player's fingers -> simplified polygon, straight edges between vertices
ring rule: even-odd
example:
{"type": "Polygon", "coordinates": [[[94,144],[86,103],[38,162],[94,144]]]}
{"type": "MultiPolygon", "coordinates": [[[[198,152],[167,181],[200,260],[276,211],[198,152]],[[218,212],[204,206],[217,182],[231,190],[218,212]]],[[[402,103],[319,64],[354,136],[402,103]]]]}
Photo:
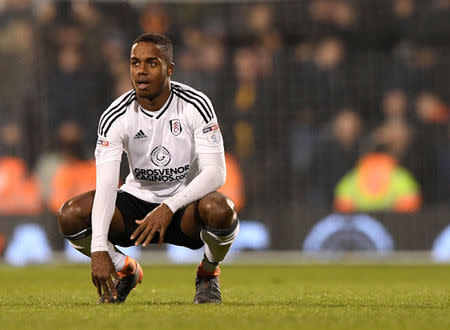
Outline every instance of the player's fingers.
{"type": "Polygon", "coordinates": [[[160,236],[159,237],[158,245],[160,245],[164,242],[165,234],[166,229],[161,229],[159,232],[160,236]]]}
{"type": "Polygon", "coordinates": [[[119,280],[119,276],[115,270],[114,269],[111,271],[111,275],[116,279],[119,280]]]}
{"type": "Polygon", "coordinates": [[[157,231],[158,230],[154,227],[148,235],[145,240],[143,244],[141,245],[144,246],[145,246],[150,243],[154,236],[157,231]]]}
{"type": "Polygon", "coordinates": [[[99,296],[100,298],[102,294],[100,283],[99,283],[97,278],[95,278],[92,274],[93,279],[92,280],[97,290],[97,292],[99,296]]]}
{"type": "Polygon", "coordinates": [[[97,280],[96,281],[96,285],[98,296],[101,297],[102,295],[102,291],[100,282],[97,280]]]}
{"type": "MultiPolygon", "coordinates": [[[[142,231],[143,229],[144,231],[145,225],[144,223],[141,223],[135,230],[130,237],[131,240],[135,239],[142,231]]],[[[138,221],[140,220],[136,220],[136,222],[138,221]]]]}
{"type": "Polygon", "coordinates": [[[146,239],[148,235],[152,230],[154,225],[147,223],[141,225],[144,226],[144,230],[142,230],[138,237],[136,239],[136,245],[142,244],[142,242],[146,239]]]}
{"type": "Polygon", "coordinates": [[[107,304],[109,301],[109,295],[108,286],[105,280],[100,280],[101,286],[103,290],[103,294],[104,300],[107,304]]]}
{"type": "Polygon", "coordinates": [[[114,300],[115,302],[117,299],[117,291],[112,279],[110,277],[107,281],[107,286],[108,284],[109,289],[108,293],[111,292],[112,297],[114,300]]]}
{"type": "Polygon", "coordinates": [[[152,226],[147,226],[144,231],[141,232],[139,236],[136,240],[135,245],[140,245],[148,236],[152,229],[152,226]]]}

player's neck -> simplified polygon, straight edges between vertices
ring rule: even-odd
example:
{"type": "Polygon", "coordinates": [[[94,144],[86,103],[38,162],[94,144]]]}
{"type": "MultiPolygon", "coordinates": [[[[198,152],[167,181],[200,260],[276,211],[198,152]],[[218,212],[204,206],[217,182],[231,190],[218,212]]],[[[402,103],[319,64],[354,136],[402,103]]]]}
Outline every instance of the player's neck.
{"type": "Polygon", "coordinates": [[[171,90],[170,89],[170,84],[168,84],[162,91],[160,94],[152,98],[150,97],[141,97],[137,95],[137,100],[141,107],[149,111],[157,111],[161,109],[168,99],[170,95],[171,90]]]}

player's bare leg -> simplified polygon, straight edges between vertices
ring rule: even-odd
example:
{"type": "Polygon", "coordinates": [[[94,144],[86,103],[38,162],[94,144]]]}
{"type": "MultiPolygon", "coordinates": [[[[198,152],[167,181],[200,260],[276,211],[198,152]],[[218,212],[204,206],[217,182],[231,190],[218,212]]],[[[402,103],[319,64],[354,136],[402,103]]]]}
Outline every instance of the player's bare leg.
{"type": "Polygon", "coordinates": [[[181,223],[181,228],[183,232],[192,237],[199,234],[205,245],[205,255],[197,270],[195,283],[196,287],[196,293],[194,299],[194,304],[205,303],[221,303],[221,296],[219,282],[219,277],[220,271],[219,264],[225,257],[237,235],[239,230],[239,224],[234,207],[234,203],[228,198],[219,192],[214,192],[207,195],[197,202],[189,206],[186,210],[181,223]]]}
{"type": "MultiPolygon", "coordinates": [[[[65,238],[69,240],[70,245],[87,256],[91,257],[90,244],[91,246],[91,214],[95,191],[91,191],[78,196],[66,202],[61,208],[58,213],[58,220],[61,231],[65,238]]],[[[125,255],[115,248],[113,244],[108,241],[108,253],[120,279],[113,281],[117,291],[118,302],[123,302],[134,287],[141,282],[143,276],[143,272],[141,267],[137,261],[125,255]]],[[[124,235],[124,229],[125,227],[122,216],[116,207],[111,223],[108,237],[111,239],[119,238],[124,235]]],[[[105,302],[105,297],[101,296],[98,302],[105,302]]],[[[107,300],[111,301],[111,297],[107,297],[107,300]]]]}

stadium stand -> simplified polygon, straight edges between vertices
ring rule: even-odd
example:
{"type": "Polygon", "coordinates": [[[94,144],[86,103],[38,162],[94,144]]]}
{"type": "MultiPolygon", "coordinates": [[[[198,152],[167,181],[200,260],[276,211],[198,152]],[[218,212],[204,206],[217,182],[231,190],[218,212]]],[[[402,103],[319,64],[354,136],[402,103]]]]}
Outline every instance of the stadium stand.
{"type": "Polygon", "coordinates": [[[430,249],[432,240],[448,223],[450,192],[450,128],[449,124],[450,90],[450,8],[447,1],[409,1],[391,0],[217,1],[200,5],[194,1],[173,1],[144,4],[139,1],[3,1],[0,7],[0,70],[5,78],[0,81],[0,126],[17,125],[16,134],[9,130],[7,135],[21,137],[11,144],[0,143],[0,156],[3,160],[0,203],[11,203],[2,208],[2,217],[16,218],[18,210],[47,219],[47,203],[54,213],[67,196],[92,188],[96,178],[92,163],[67,164],[66,150],[76,153],[77,159],[86,162],[93,157],[98,117],[113,99],[129,88],[128,69],[129,44],[140,32],[165,32],[174,42],[176,70],[173,78],[206,92],[213,102],[218,115],[227,151],[239,165],[242,176],[233,174],[233,160],[228,159],[230,175],[236,179],[236,199],[242,219],[258,219],[270,229],[270,249],[301,249],[301,240],[316,222],[335,211],[333,189],[344,174],[352,170],[357,160],[380,144],[417,181],[422,201],[417,212],[406,215],[382,213],[381,220],[396,242],[396,248],[415,249],[430,249]],[[74,123],[80,128],[78,147],[65,143],[58,130],[69,132],[67,122],[74,123]],[[73,177],[81,172],[87,181],[81,185],[73,177]],[[38,178],[39,189],[33,178],[38,178]],[[25,206],[13,203],[31,203],[25,206]]]}

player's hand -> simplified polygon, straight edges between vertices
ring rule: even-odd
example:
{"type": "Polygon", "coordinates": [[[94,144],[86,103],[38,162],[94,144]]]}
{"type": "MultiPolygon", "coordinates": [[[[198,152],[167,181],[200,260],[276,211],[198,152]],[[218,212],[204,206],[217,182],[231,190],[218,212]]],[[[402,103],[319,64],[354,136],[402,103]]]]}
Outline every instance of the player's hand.
{"type": "Polygon", "coordinates": [[[113,282],[112,277],[119,280],[119,277],[115,270],[114,266],[108,252],[106,251],[99,251],[91,253],[91,267],[92,283],[96,286],[99,297],[102,298],[105,303],[108,303],[117,301],[117,293],[116,288],[113,282]],[[109,293],[109,292],[111,292],[111,298],[109,293]]]}
{"type": "Polygon", "coordinates": [[[164,240],[166,230],[170,223],[174,214],[166,204],[162,203],[147,215],[144,219],[136,220],[136,223],[139,225],[136,229],[132,234],[130,238],[132,240],[137,237],[135,245],[140,245],[145,246],[150,243],[153,238],[158,231],[159,233],[159,237],[158,244],[161,245],[164,240]]]}

